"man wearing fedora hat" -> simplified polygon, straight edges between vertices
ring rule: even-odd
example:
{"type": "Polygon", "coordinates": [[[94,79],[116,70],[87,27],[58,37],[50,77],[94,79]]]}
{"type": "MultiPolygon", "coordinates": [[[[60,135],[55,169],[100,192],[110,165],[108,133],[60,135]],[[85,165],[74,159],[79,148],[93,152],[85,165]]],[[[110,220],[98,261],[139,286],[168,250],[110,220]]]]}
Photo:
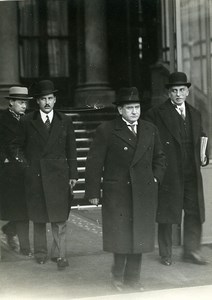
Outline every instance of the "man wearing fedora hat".
{"type": "Polygon", "coordinates": [[[208,164],[206,155],[201,162],[200,157],[200,143],[201,137],[205,135],[202,130],[201,119],[200,113],[193,107],[186,102],[191,84],[187,79],[186,73],[180,72],[175,72],[169,75],[169,80],[166,86],[169,98],[166,102],[149,110],[146,114],[145,119],[152,122],[158,127],[166,156],[167,160],[167,169],[162,183],[159,190],[159,198],[157,214],[158,230],[159,253],[161,257],[161,263],[167,266],[172,265],[172,224],[181,224],[182,211],[184,211],[184,240],[183,261],[204,265],[207,261],[199,254],[201,239],[201,234],[202,224],[205,218],[202,179],[199,166],[208,164]]]}
{"type": "Polygon", "coordinates": [[[29,239],[29,222],[25,197],[24,186],[24,170],[17,155],[13,157],[10,149],[13,139],[20,134],[20,118],[24,114],[27,107],[27,102],[33,97],[29,97],[27,87],[14,86],[9,89],[9,94],[6,98],[9,102],[9,108],[2,113],[0,123],[0,162],[1,166],[0,173],[0,184],[1,206],[1,220],[10,220],[2,228],[3,233],[6,235],[7,242],[11,250],[18,251],[18,245],[15,239],[16,233],[18,237],[20,248],[20,253],[26,256],[31,256],[31,253],[29,239]]]}
{"type": "Polygon", "coordinates": [[[101,184],[101,177],[103,177],[103,183],[102,187],[103,191],[102,207],[103,227],[103,250],[114,253],[114,263],[112,269],[112,284],[116,290],[121,291],[126,288],[137,290],[141,290],[140,277],[140,272],[142,252],[152,251],[154,243],[155,207],[156,203],[158,184],[162,179],[165,168],[165,159],[159,137],[158,131],[156,127],[150,123],[140,119],[140,101],[137,88],[132,87],[130,88],[121,88],[118,93],[117,99],[114,103],[117,107],[119,114],[115,120],[105,122],[97,128],[96,135],[90,149],[87,160],[86,169],[86,185],[85,196],[93,205],[98,205],[100,196],[101,184]]]}
{"type": "Polygon", "coordinates": [[[52,81],[48,80],[41,80],[35,87],[35,91],[34,96],[40,109],[29,114],[22,120],[23,134],[21,139],[17,139],[15,143],[21,157],[27,161],[28,165],[26,169],[26,194],[29,211],[29,218],[33,221],[34,227],[34,255],[37,263],[42,264],[46,262],[47,256],[46,223],[51,223],[53,238],[53,242],[51,250],[51,257],[52,261],[56,262],[59,270],[61,270],[68,266],[68,261],[66,257],[65,241],[66,235],[66,221],[69,215],[71,194],[70,190],[74,187],[78,176],[77,171],[76,148],[74,130],[72,122],[70,118],[59,112],[54,110],[54,106],[56,102],[55,89],[52,81]]]}

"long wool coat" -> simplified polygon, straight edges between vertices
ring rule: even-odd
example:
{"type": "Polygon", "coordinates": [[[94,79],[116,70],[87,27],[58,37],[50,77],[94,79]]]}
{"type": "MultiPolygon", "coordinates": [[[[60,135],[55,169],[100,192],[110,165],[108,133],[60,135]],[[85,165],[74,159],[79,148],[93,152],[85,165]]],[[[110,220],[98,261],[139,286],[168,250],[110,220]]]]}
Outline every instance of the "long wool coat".
{"type": "Polygon", "coordinates": [[[70,207],[70,200],[69,179],[77,179],[77,169],[76,150],[74,130],[72,122],[69,117],[55,111],[51,127],[50,135],[41,119],[39,112],[34,112],[27,115],[22,121],[23,131],[22,139],[18,140],[19,148],[21,145],[20,156],[23,154],[27,161],[26,176],[25,184],[27,201],[29,212],[29,218],[35,222],[59,222],[64,221],[68,218],[70,207]]]}
{"type": "MultiPolygon", "coordinates": [[[[182,164],[183,158],[182,148],[180,135],[177,124],[178,115],[170,101],[169,99],[161,105],[151,109],[145,114],[145,119],[154,123],[159,130],[161,139],[167,160],[167,169],[161,186],[159,190],[159,198],[157,214],[157,221],[160,223],[170,223],[174,224],[181,223],[183,204],[183,192],[184,188],[183,175],[183,168],[182,164]]],[[[186,109],[190,115],[191,119],[192,134],[193,140],[193,152],[195,160],[195,172],[194,176],[196,176],[197,182],[198,199],[201,222],[204,222],[205,218],[205,213],[203,191],[202,179],[200,171],[200,138],[203,134],[202,130],[200,113],[193,107],[186,102],[186,109]]]]}
{"type": "Polygon", "coordinates": [[[165,167],[165,159],[158,133],[157,128],[149,122],[139,120],[137,140],[122,119],[119,117],[116,119],[102,124],[97,128],[96,135],[87,158],[86,173],[86,198],[100,198],[101,178],[103,175],[103,199],[102,205],[103,227],[103,247],[105,251],[120,253],[139,253],[152,250],[154,246],[154,236],[155,210],[157,199],[158,184],[154,182],[154,176],[161,182],[165,167]]]}
{"type": "Polygon", "coordinates": [[[20,122],[14,118],[9,110],[5,110],[2,114],[0,121],[0,183],[1,215],[1,219],[4,220],[19,221],[28,220],[27,208],[26,206],[24,186],[24,170],[21,164],[17,162],[13,156],[10,151],[10,146],[12,142],[20,133],[20,122]]]}

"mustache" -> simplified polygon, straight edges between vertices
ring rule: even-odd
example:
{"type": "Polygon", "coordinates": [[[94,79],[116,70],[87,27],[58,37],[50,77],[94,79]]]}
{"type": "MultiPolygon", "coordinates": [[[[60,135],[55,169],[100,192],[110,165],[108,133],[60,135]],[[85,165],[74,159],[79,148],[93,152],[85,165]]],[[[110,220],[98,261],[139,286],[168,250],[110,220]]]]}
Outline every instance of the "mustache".
{"type": "Polygon", "coordinates": [[[50,105],[47,104],[43,107],[46,108],[50,108],[50,105]]]}

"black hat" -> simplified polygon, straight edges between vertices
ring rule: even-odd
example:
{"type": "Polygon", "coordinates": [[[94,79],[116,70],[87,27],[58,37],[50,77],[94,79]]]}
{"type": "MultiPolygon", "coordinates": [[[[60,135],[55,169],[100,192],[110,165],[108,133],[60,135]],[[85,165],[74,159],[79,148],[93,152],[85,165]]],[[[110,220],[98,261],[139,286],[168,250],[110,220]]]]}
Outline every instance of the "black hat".
{"type": "Polygon", "coordinates": [[[32,98],[33,97],[29,97],[28,93],[28,89],[25,87],[18,86],[14,86],[9,89],[9,96],[4,97],[7,99],[16,100],[31,100],[32,98]]]}
{"type": "Polygon", "coordinates": [[[55,93],[58,91],[56,90],[55,90],[53,82],[49,80],[43,80],[39,82],[38,83],[35,87],[35,89],[34,96],[38,97],[43,96],[50,94],[55,93]]]}
{"type": "Polygon", "coordinates": [[[179,86],[184,85],[188,87],[188,89],[191,85],[191,83],[187,81],[187,77],[185,73],[181,72],[174,72],[169,75],[169,79],[168,83],[164,86],[166,86],[166,88],[168,88],[172,86],[179,86]]]}
{"type": "Polygon", "coordinates": [[[116,101],[112,103],[118,105],[123,104],[127,104],[131,103],[140,102],[139,95],[138,91],[136,87],[125,87],[123,88],[122,88],[118,91],[116,101]]]}

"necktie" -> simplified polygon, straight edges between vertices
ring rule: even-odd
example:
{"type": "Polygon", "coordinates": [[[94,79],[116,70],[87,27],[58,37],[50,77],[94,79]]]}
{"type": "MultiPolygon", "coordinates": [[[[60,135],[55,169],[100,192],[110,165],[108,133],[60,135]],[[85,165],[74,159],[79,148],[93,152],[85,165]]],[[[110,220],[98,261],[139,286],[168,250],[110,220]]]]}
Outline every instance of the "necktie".
{"type": "Polygon", "coordinates": [[[182,117],[184,121],[185,119],[185,115],[183,107],[179,107],[181,117],[182,117]]]}
{"type": "Polygon", "coordinates": [[[127,126],[131,128],[130,129],[135,136],[136,136],[135,126],[137,125],[129,125],[127,126]]]}
{"type": "Polygon", "coordinates": [[[46,115],[46,118],[45,125],[48,131],[50,130],[51,125],[48,115],[46,115]]]}

